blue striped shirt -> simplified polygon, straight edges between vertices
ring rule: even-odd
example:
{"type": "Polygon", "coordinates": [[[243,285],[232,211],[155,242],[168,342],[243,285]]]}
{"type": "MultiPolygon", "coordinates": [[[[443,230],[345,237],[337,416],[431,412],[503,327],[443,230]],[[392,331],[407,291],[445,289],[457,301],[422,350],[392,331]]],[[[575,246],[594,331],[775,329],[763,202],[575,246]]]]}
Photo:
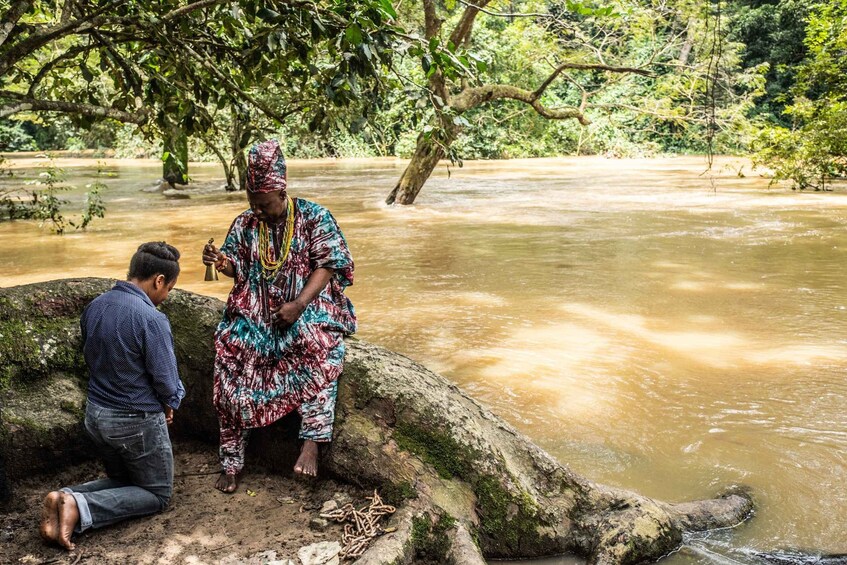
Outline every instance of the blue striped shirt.
{"type": "Polygon", "coordinates": [[[177,410],[186,392],[178,374],[171,328],[166,315],[157,310],[143,290],[130,282],[119,281],[112,289],[94,299],[84,310],[81,320],[84,356],[89,369],[88,400],[103,408],[161,413],[166,405],[177,410]]]}

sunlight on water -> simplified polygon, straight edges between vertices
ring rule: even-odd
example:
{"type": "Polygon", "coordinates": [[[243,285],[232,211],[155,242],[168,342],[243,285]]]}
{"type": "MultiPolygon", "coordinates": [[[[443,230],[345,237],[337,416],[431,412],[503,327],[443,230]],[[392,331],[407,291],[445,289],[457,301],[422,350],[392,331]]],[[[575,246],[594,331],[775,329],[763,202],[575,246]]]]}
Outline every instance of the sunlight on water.
{"type": "MultiPolygon", "coordinates": [[[[348,291],[359,315],[361,337],[406,354],[451,378],[558,458],[592,480],[629,488],[670,502],[707,497],[736,482],[752,486],[758,506],[756,518],[737,529],[690,540],[668,563],[753,563],[752,552],[794,548],[847,553],[847,289],[847,193],[807,194],[771,187],[742,161],[723,159],[715,170],[717,191],[712,190],[701,159],[619,160],[583,158],[466,163],[462,169],[440,167],[411,208],[386,207],[383,202],[404,163],[389,159],[289,163],[291,193],[328,205],[345,231],[356,261],[356,284],[348,291]]],[[[85,232],[53,237],[30,222],[0,223],[1,286],[72,276],[124,277],[129,257],[141,241],[166,239],[184,253],[179,287],[225,299],[227,283],[204,282],[200,253],[205,240],[223,241],[232,218],[246,208],[243,194],[224,194],[217,166],[200,164],[191,170],[198,192],[184,200],[169,200],[149,190],[162,166],[152,161],[106,162],[108,214],[85,232]]],[[[92,161],[62,161],[71,183],[89,183],[97,168],[92,161]]],[[[40,162],[12,160],[16,170],[34,179],[40,162]]],[[[558,558],[537,562],[560,565],[575,561],[558,558]]],[[[82,191],[75,190],[68,199],[81,203],[82,191]]]]}

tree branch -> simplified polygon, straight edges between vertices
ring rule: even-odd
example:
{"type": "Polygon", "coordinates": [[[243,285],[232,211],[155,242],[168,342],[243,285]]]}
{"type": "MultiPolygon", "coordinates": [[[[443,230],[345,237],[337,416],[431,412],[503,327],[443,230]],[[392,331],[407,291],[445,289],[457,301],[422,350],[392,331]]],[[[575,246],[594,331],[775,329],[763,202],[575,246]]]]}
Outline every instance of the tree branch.
{"type": "Polygon", "coordinates": [[[3,16],[2,21],[0,24],[0,46],[2,46],[19,20],[29,9],[34,1],[31,0],[17,1],[3,16]]]}
{"type": "Polygon", "coordinates": [[[600,70],[609,72],[638,74],[644,76],[652,76],[651,72],[644,69],[629,67],[620,67],[603,64],[577,63],[568,62],[560,64],[542,84],[536,90],[533,94],[534,99],[538,99],[552,82],[565,70],[600,70]]]}
{"type": "Polygon", "coordinates": [[[465,90],[450,99],[449,104],[456,111],[460,113],[498,99],[511,99],[529,104],[539,115],[549,119],[576,119],[583,125],[590,125],[590,121],[579,108],[568,107],[558,108],[547,108],[540,103],[533,92],[510,85],[485,85],[480,87],[470,88],[465,90]]]}
{"type": "Polygon", "coordinates": [[[48,28],[32,35],[14,45],[0,57],[0,76],[4,76],[17,61],[55,39],[71,33],[77,32],[87,26],[95,28],[111,18],[101,15],[128,0],[114,0],[92,13],[75,20],[48,28]]]}
{"type": "Polygon", "coordinates": [[[555,18],[556,16],[550,13],[538,13],[534,12],[524,13],[517,13],[497,12],[485,9],[485,8],[492,0],[486,0],[478,2],[476,4],[469,2],[466,0],[460,0],[458,1],[471,9],[496,17],[505,17],[509,18],[520,17],[528,17],[555,18]]]}
{"type": "Polygon", "coordinates": [[[223,74],[205,57],[197,52],[190,46],[183,43],[185,50],[221,81],[226,89],[237,94],[269,117],[282,122],[291,114],[296,111],[296,108],[281,114],[277,112],[241,89],[223,74]]]}
{"type": "Polygon", "coordinates": [[[72,48],[46,63],[38,72],[32,80],[27,93],[27,97],[33,98],[35,95],[35,90],[47,74],[55,68],[61,61],[72,59],[78,55],[95,48],[94,46],[87,45],[83,46],[77,46],[72,48]]]}
{"type": "Polygon", "coordinates": [[[434,0],[423,0],[425,24],[425,35],[426,39],[430,39],[439,35],[441,26],[441,20],[438,18],[434,0]]]}
{"type": "Polygon", "coordinates": [[[143,96],[142,89],[141,80],[138,72],[134,70],[128,62],[124,59],[110,40],[106,38],[96,30],[92,30],[92,34],[99,43],[110,53],[116,64],[120,66],[126,78],[127,82],[131,85],[135,97],[136,107],[141,109],[143,96]]]}
{"type": "Polygon", "coordinates": [[[99,118],[110,118],[125,123],[131,123],[143,126],[148,120],[148,112],[141,109],[131,113],[108,107],[62,101],[33,99],[10,91],[0,91],[0,98],[10,98],[15,99],[15,103],[0,106],[0,118],[4,118],[19,112],[30,111],[53,111],[99,118]]]}
{"type": "Polygon", "coordinates": [[[179,17],[194,10],[219,3],[223,3],[223,0],[201,0],[172,11],[162,17],[160,21],[166,22],[179,17]]]}
{"type": "Polygon", "coordinates": [[[478,4],[471,4],[465,1],[459,0],[467,6],[459,21],[450,36],[450,41],[456,46],[458,46],[469,38],[476,17],[479,12],[490,13],[484,9],[492,0],[479,0],[478,4]]]}

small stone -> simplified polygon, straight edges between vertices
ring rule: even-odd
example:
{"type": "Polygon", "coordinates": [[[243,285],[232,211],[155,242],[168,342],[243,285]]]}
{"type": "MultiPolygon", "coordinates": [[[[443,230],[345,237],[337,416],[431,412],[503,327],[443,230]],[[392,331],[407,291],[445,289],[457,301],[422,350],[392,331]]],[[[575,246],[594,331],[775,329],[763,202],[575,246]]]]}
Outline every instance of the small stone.
{"type": "Polygon", "coordinates": [[[298,557],[301,561],[301,565],[339,565],[340,561],[338,554],[341,552],[341,546],[337,541],[331,542],[320,542],[308,546],[302,547],[298,550],[298,557]]]}
{"type": "Polygon", "coordinates": [[[323,518],[318,517],[316,518],[312,518],[309,523],[310,530],[318,531],[322,532],[327,528],[329,524],[328,520],[323,518]]]}
{"type": "Polygon", "coordinates": [[[337,501],[333,499],[334,500],[329,500],[323,503],[322,508],[321,506],[320,513],[322,514],[331,512],[339,508],[339,505],[337,501]]]}
{"type": "Polygon", "coordinates": [[[347,504],[352,502],[351,497],[347,493],[341,492],[336,492],[333,496],[333,498],[337,503],[340,508],[347,504]]]}
{"type": "Polygon", "coordinates": [[[14,538],[15,537],[13,532],[8,530],[3,530],[5,531],[0,532],[0,541],[7,543],[11,542],[14,538]]]}

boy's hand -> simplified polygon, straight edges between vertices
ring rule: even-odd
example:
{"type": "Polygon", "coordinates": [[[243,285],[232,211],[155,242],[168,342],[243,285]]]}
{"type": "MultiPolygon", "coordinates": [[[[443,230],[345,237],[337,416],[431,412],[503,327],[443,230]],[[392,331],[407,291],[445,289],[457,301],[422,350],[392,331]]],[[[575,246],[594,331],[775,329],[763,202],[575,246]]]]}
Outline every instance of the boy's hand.
{"type": "Polygon", "coordinates": [[[168,406],[164,406],[164,411],[166,422],[170,426],[173,422],[174,412],[173,408],[172,408],[168,406]]]}

